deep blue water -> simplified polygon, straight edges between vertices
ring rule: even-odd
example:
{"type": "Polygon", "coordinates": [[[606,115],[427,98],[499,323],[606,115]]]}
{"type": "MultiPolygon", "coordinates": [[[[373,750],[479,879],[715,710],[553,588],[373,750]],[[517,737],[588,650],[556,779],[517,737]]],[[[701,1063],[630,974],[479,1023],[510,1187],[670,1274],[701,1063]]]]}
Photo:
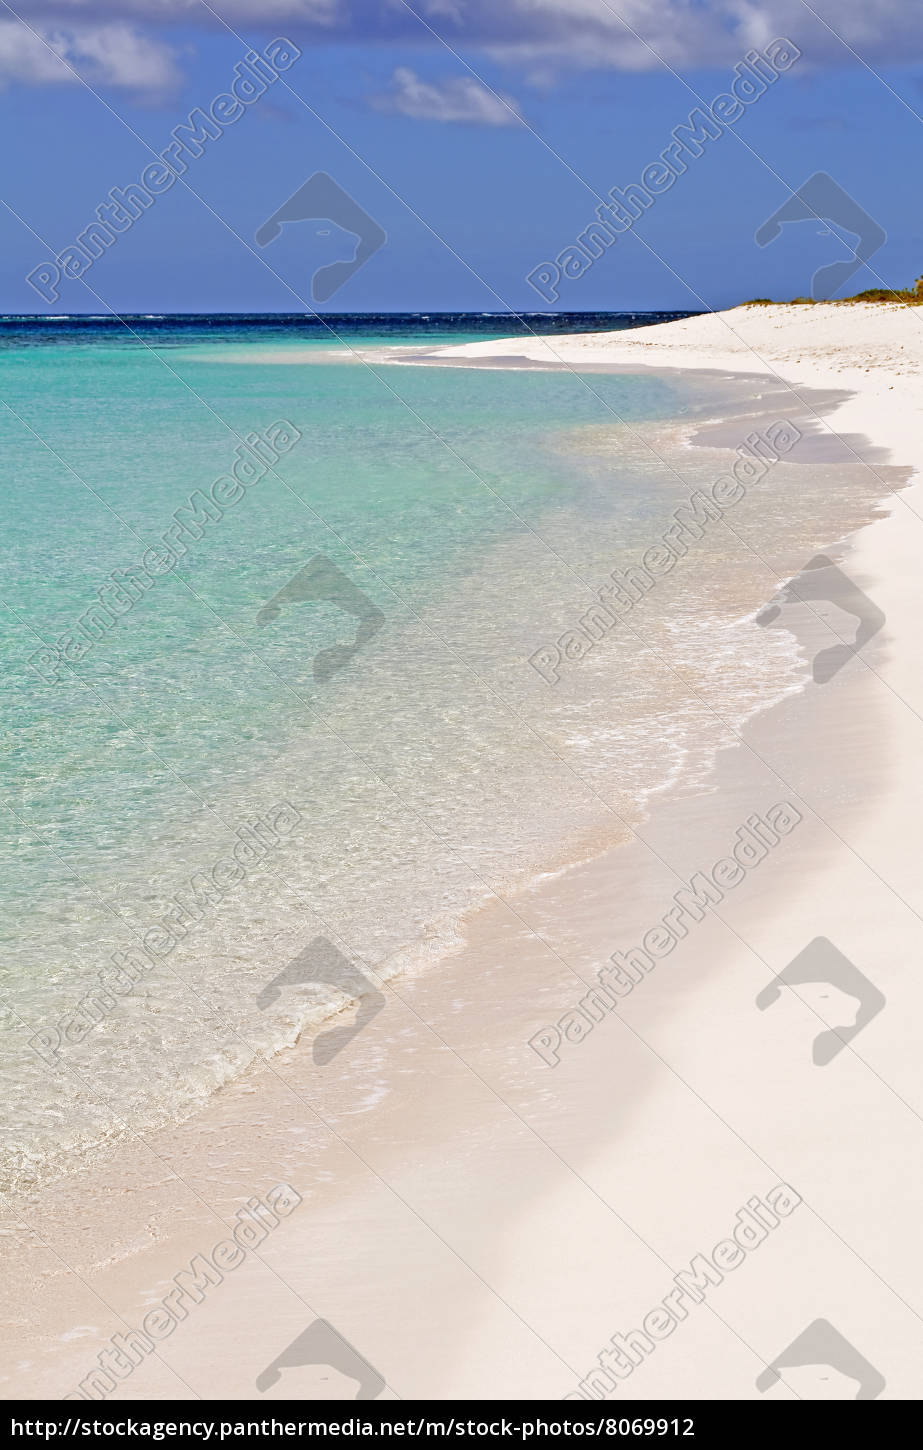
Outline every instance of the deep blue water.
{"type": "Polygon", "coordinates": [[[0,346],[24,346],[54,342],[87,342],[97,338],[132,344],[136,336],[162,345],[187,344],[192,336],[199,342],[212,338],[222,343],[288,338],[330,343],[339,338],[373,337],[380,341],[422,338],[460,340],[516,335],[542,335],[624,330],[696,315],[688,312],[598,312],[460,313],[456,312],[394,313],[258,314],[196,314],[101,316],[76,314],[62,317],[9,315],[0,317],[0,346]]]}

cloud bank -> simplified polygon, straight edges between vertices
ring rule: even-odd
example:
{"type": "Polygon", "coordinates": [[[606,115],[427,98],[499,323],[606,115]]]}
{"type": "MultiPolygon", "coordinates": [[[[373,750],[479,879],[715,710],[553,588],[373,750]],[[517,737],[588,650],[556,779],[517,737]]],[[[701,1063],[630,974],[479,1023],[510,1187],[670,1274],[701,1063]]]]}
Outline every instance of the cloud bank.
{"type": "MultiPolygon", "coordinates": [[[[55,44],[56,49],[112,85],[161,87],[174,77],[176,28],[185,33],[222,30],[225,24],[246,34],[289,33],[301,44],[347,43],[428,49],[445,60],[447,53],[439,38],[461,51],[474,66],[486,56],[531,78],[582,70],[656,71],[664,63],[681,70],[724,67],[778,35],[789,35],[803,52],[808,66],[843,67],[856,64],[851,48],[871,66],[923,62],[923,5],[917,0],[804,0],[500,0],[304,0],[68,0],[9,0],[12,7],[55,44]]],[[[53,63],[41,57],[34,38],[0,4],[0,77],[41,85],[61,82],[53,63]]],[[[461,81],[436,87],[443,100],[414,98],[414,83],[397,82],[394,103],[426,107],[431,120],[436,110],[466,109],[461,81]]],[[[473,93],[467,96],[467,110],[476,110],[479,102],[473,93]]]]}

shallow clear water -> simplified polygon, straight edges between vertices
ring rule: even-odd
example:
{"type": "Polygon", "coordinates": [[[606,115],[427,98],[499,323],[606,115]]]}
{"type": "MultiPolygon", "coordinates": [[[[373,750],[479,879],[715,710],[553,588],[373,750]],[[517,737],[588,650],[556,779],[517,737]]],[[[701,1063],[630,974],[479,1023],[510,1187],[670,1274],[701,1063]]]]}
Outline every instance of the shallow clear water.
{"type": "Polygon", "coordinates": [[[702,782],[716,751],[749,714],[795,686],[805,673],[790,638],[746,619],[813,551],[869,518],[881,481],[856,462],[782,462],[627,618],[551,685],[528,660],[578,622],[611,569],[630,566],[661,536],[674,508],[727,467],[726,448],[689,446],[703,417],[734,417],[757,390],[780,417],[788,405],[764,385],[712,380],[362,364],[349,346],[459,340],[500,331],[497,322],[354,319],[338,356],[329,337],[239,323],[139,328],[141,335],[8,324],[0,355],[0,432],[9,462],[4,483],[2,697],[4,717],[2,1093],[9,1121],[0,1166],[4,1181],[27,1185],[78,1162],[113,1136],[189,1112],[206,1094],[346,999],[337,990],[266,993],[267,984],[317,936],[331,940],[372,982],[435,958],[453,942],[465,909],[629,833],[651,793],[679,779],[702,782]],[[280,420],[302,435],[266,474],[204,526],[175,567],[132,593],[81,625],[112,571],[135,571],[192,493],[228,474],[241,441],[280,420]],[[136,953],[145,934],[157,961],[130,993],[99,985],[115,953],[136,953]],[[244,838],[251,844],[235,881],[226,869],[199,910],[178,917],[173,906],[244,838]],[[314,559],[307,585],[267,620],[259,611],[314,559]],[[80,640],[82,659],[54,663],[49,649],[66,634],[80,640]],[[311,367],[272,360],[277,350],[321,348],[311,367]]]}

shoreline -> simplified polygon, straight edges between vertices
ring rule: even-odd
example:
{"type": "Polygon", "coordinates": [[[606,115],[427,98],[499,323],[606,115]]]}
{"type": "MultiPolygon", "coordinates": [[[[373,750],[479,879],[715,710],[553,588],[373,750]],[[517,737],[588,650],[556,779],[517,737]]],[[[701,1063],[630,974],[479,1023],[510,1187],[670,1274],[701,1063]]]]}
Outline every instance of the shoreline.
{"type": "MultiPolygon", "coordinates": [[[[183,1396],[169,1365],[193,1365],[197,1393],[250,1398],[257,1371],[237,1339],[242,1321],[261,1326],[254,1337],[267,1362],[316,1314],[334,1321],[403,1398],[568,1394],[610,1336],[662,1297],[661,1281],[715,1241],[741,1205],[787,1178],[805,1203],[745,1270],[751,1286],[718,1288],[703,1324],[637,1370],[633,1396],[756,1397],[755,1375],[792,1336],[785,1317],[794,1300],[810,1319],[826,1313],[862,1348],[871,1323],[879,1336],[867,1353],[885,1372],[891,1394],[912,1393],[921,1326],[881,1283],[897,1276],[891,1240],[912,1232],[923,1198],[919,1180],[899,1194],[920,1123],[908,1131],[900,1104],[870,1084],[863,1058],[923,1110],[900,1027],[923,1003],[903,966],[919,958],[923,890],[913,879],[912,846],[923,790],[914,780],[923,692],[915,640],[920,585],[902,500],[919,512],[920,482],[832,551],[888,618],[866,653],[879,680],[855,658],[827,684],[810,684],[746,721],[745,744],[721,750],[706,789],[673,785],[652,803],[633,840],[544,876],[506,902],[476,909],[462,948],[428,971],[391,980],[392,1002],[337,1060],[320,1071],[306,1053],[307,1032],[266,1069],[224,1088],[196,1117],[116,1150],[114,1180],[101,1193],[94,1168],[49,1190],[39,1214],[68,1245],[62,1258],[93,1281],[53,1302],[62,1269],[32,1237],[12,1304],[29,1304],[33,1339],[28,1395],[63,1394],[88,1372],[116,1322],[94,1293],[134,1326],[181,1267],[244,1201],[288,1177],[303,1202],[267,1243],[236,1278],[127,1379],[117,1396],[183,1396]],[[798,800],[799,827],[682,942],[682,976],[668,956],[546,1076],[525,1044],[591,987],[599,962],[643,939],[671,901],[673,878],[725,857],[738,825],[788,796],[798,800]],[[834,937],[839,922],[850,959],[872,957],[889,1004],[850,1051],[845,1098],[833,1096],[791,1028],[809,1009],[796,1001],[754,1014],[753,997],[813,934],[834,937]],[[890,1214],[857,1176],[853,1125],[859,1115],[890,1214]],[[74,1315],[86,1331],[63,1348],[58,1334],[74,1315]],[[880,963],[874,936],[887,928],[891,961],[880,963]],[[691,1170],[704,1153],[714,1170],[704,1183],[691,1170]],[[878,878],[893,881],[912,912],[898,906],[878,878]],[[98,1213],[93,1224],[73,1215],[88,1200],[98,1213]],[[459,1306],[453,1328],[444,1327],[446,1302],[459,1306]],[[616,1102],[614,1131],[599,1104],[616,1102]],[[229,1161],[224,1146],[230,1126],[238,1136],[229,1161]],[[158,1164],[182,1164],[183,1183],[158,1164]]],[[[832,425],[888,451],[895,465],[922,466],[913,373],[887,369],[874,343],[867,368],[811,358],[770,360],[762,373],[840,392],[832,425]]],[[[633,372],[671,353],[676,367],[738,373],[741,353],[649,336],[715,326],[710,315],[608,336],[540,339],[581,369],[615,353],[633,372]]],[[[806,355],[818,308],[810,308],[794,345],[806,355]]],[[[801,647],[817,649],[819,624],[801,621],[801,647]]],[[[475,343],[451,352],[478,359],[502,344],[475,343]]],[[[765,330],[798,327],[760,306],[765,330]]],[[[299,1380],[282,1378],[279,1395],[308,1394],[299,1380]]]]}

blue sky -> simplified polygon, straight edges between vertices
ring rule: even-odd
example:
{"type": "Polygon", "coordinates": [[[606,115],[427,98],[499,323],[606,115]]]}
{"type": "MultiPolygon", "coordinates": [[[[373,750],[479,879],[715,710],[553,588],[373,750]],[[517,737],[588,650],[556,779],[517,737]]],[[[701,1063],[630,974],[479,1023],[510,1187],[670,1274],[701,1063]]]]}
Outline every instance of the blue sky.
{"type": "Polygon", "coordinates": [[[923,151],[923,8],[917,1],[771,0],[759,6],[736,0],[415,0],[146,0],[0,0],[0,98],[7,141],[2,189],[2,312],[297,311],[312,305],[311,276],[319,265],[351,254],[356,240],[319,221],[289,226],[270,246],[256,247],[253,233],[314,171],[327,172],[387,234],[387,240],[324,305],[330,310],[640,309],[722,307],[755,295],[781,297],[807,292],[816,267],[847,255],[850,242],[812,220],[785,227],[771,246],[756,247],[753,233],[814,171],[828,172],[887,233],[887,240],[843,290],[911,281],[923,271],[923,226],[919,181],[923,151]],[[79,278],[61,278],[56,299],[42,300],[24,278],[78,237],[112,187],[127,187],[170,142],[172,129],[228,88],[249,46],[262,50],[275,35],[291,38],[301,55],[79,278]],[[525,278],[560,254],[592,221],[602,193],[637,181],[697,104],[728,90],[738,62],[779,35],[792,39],[802,55],[695,159],[644,215],[578,278],[560,280],[557,300],[544,301],[525,278]]]}

